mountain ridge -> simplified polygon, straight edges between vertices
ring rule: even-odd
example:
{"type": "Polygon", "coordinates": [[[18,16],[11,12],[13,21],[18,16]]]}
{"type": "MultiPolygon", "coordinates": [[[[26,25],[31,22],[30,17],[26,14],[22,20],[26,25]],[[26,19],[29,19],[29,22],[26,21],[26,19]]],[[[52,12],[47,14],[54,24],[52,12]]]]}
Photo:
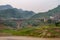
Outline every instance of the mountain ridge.
{"type": "Polygon", "coordinates": [[[33,16],[32,18],[50,18],[50,16],[52,16],[60,14],[60,5],[58,6],[57,7],[53,9],[48,11],[49,12],[45,12],[39,13],[33,16]]]}
{"type": "Polygon", "coordinates": [[[29,18],[34,15],[36,14],[32,11],[24,11],[21,9],[14,8],[10,5],[1,5],[0,8],[0,17],[3,18],[29,18]]]}

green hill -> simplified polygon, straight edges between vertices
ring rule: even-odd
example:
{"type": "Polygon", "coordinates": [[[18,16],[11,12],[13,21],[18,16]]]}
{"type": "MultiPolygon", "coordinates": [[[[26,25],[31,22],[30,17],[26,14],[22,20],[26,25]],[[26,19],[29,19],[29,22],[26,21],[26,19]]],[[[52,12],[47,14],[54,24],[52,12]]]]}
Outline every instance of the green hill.
{"type": "Polygon", "coordinates": [[[60,14],[60,4],[59,6],[53,9],[48,11],[49,12],[45,12],[39,13],[33,16],[32,18],[38,18],[36,19],[41,18],[50,18],[50,16],[52,16],[56,14],[59,14],[58,17],[60,14]]]}
{"type": "Polygon", "coordinates": [[[36,14],[32,11],[24,11],[21,9],[13,8],[12,6],[8,5],[4,5],[2,6],[1,4],[0,9],[0,18],[8,18],[6,19],[11,18],[29,18],[33,16],[34,15],[36,14]]]}

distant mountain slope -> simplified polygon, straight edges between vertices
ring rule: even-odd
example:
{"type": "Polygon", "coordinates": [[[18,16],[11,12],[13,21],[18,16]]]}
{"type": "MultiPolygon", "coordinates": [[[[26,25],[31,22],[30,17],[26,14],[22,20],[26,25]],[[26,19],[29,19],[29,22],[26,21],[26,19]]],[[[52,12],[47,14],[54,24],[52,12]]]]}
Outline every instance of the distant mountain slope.
{"type": "Polygon", "coordinates": [[[59,6],[53,9],[48,11],[48,14],[51,16],[56,14],[60,14],[60,4],[59,6]]]}
{"type": "Polygon", "coordinates": [[[37,14],[31,17],[33,18],[31,19],[35,18],[33,19],[37,18],[36,19],[48,18],[48,16],[49,18],[48,13],[39,13],[37,14]]]}
{"type": "Polygon", "coordinates": [[[29,18],[33,16],[34,15],[36,14],[32,11],[24,11],[21,9],[13,8],[12,6],[8,5],[4,5],[2,6],[1,4],[0,9],[0,17],[3,18],[29,18]]]}
{"type": "Polygon", "coordinates": [[[60,4],[59,6],[53,9],[48,11],[49,12],[43,12],[45,13],[41,12],[43,13],[39,13],[33,16],[32,18],[50,18],[50,16],[52,16],[56,15],[54,16],[58,15],[59,17],[60,13],[60,4]]]}
{"type": "Polygon", "coordinates": [[[21,16],[20,16],[18,11],[16,10],[18,9],[13,8],[12,9],[0,10],[0,17],[5,18],[19,18],[17,17],[21,18],[21,16]]]}
{"type": "Polygon", "coordinates": [[[0,10],[10,9],[14,8],[12,6],[8,5],[1,5],[0,8],[0,10]]]}

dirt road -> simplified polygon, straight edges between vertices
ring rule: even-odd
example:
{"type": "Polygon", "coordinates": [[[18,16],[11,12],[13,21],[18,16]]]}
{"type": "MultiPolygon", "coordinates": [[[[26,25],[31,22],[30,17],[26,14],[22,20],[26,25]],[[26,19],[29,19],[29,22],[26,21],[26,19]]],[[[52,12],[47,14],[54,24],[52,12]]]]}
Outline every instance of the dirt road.
{"type": "Polygon", "coordinates": [[[60,38],[38,38],[30,37],[26,37],[20,36],[22,37],[0,37],[0,40],[60,40],[60,38]]]}

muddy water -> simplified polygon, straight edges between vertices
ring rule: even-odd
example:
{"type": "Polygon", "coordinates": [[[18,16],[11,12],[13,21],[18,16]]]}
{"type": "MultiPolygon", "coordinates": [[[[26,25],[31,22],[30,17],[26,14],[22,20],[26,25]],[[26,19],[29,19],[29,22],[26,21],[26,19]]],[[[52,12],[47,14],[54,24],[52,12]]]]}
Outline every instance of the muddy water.
{"type": "Polygon", "coordinates": [[[24,37],[20,36],[22,37],[0,37],[0,40],[60,40],[60,38],[40,38],[28,37],[24,37]]]}

